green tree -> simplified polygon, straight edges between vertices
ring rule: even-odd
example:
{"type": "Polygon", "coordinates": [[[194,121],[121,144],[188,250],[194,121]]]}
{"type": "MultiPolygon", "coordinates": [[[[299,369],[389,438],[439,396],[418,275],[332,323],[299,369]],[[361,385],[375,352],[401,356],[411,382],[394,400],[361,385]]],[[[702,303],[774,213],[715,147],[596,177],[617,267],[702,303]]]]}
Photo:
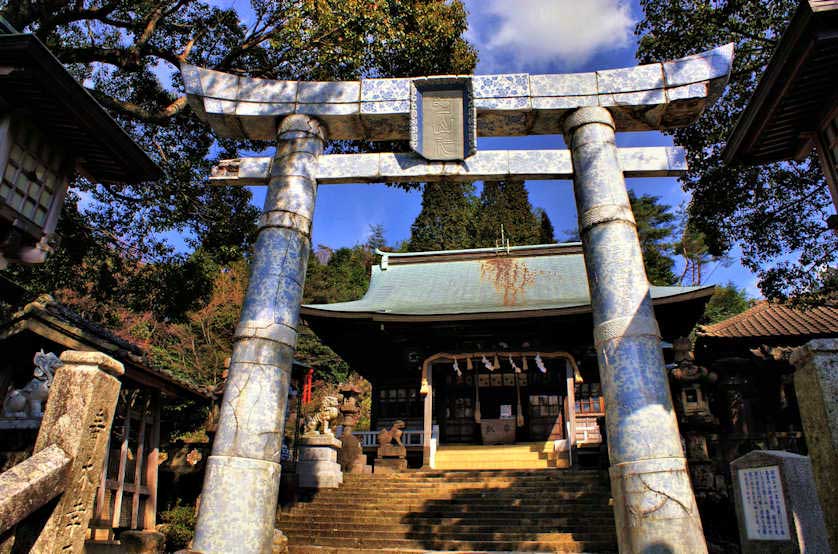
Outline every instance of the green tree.
{"type": "Polygon", "coordinates": [[[383,249],[387,247],[384,226],[380,224],[369,225],[370,233],[365,245],[369,251],[373,253],[377,250],[383,249]]]}
{"type": "MultiPolygon", "coordinates": [[[[186,62],[224,71],[268,78],[309,80],[352,79],[363,77],[471,73],[477,60],[474,48],[461,37],[468,26],[462,1],[428,2],[392,0],[252,0],[246,22],[234,9],[222,9],[202,0],[90,0],[45,2],[6,0],[0,3],[0,14],[20,30],[36,34],[165,171],[158,182],[119,187],[98,185],[79,178],[73,185],[86,194],[83,208],[72,196],[64,206],[64,219],[77,227],[73,238],[84,242],[65,240],[49,266],[16,270],[18,279],[46,286],[62,284],[93,298],[126,296],[129,273],[143,266],[145,273],[159,268],[163,280],[185,262],[162,234],[177,231],[187,236],[187,249],[203,249],[202,259],[223,265],[244,255],[252,240],[257,211],[250,203],[250,191],[240,187],[208,187],[208,171],[217,157],[236,157],[239,149],[260,150],[266,145],[247,141],[218,140],[187,106],[179,71],[180,64],[186,62]],[[90,269],[84,281],[63,278],[83,265],[90,269]],[[47,270],[63,277],[37,276],[47,270]]],[[[357,149],[357,145],[345,143],[329,145],[342,150],[357,149]]],[[[165,308],[164,312],[185,312],[184,305],[165,308]]],[[[207,290],[193,289],[198,298],[206,298],[207,290]]]]}
{"type": "Polygon", "coordinates": [[[701,285],[704,281],[704,269],[709,263],[718,262],[728,265],[730,261],[724,256],[712,256],[709,252],[704,233],[698,231],[688,218],[687,217],[680,238],[674,245],[674,253],[681,256],[684,262],[684,269],[678,280],[679,284],[683,285],[687,284],[695,286],[701,285]]]}
{"type": "Polygon", "coordinates": [[[429,182],[424,185],[421,210],[411,227],[411,234],[409,242],[409,251],[427,251],[469,248],[474,246],[474,186],[469,183],[445,182],[429,182]]]}
{"type": "Polygon", "coordinates": [[[535,216],[523,181],[486,181],[479,200],[475,223],[477,240],[476,247],[494,247],[500,238],[501,225],[503,225],[504,233],[511,245],[523,245],[536,244],[540,242],[541,230],[540,223],[535,216]]]}
{"type": "Polygon", "coordinates": [[[722,97],[707,109],[697,123],[671,132],[675,143],[687,149],[689,170],[681,179],[682,185],[692,196],[688,209],[691,225],[703,234],[710,255],[722,255],[738,242],[742,250],[742,264],[758,275],[760,288],[767,297],[775,299],[811,292],[828,293],[830,282],[818,268],[834,265],[838,251],[834,247],[834,236],[826,228],[825,220],[831,211],[831,204],[824,178],[814,154],[801,162],[785,162],[753,167],[724,165],[721,155],[724,145],[746,105],[798,2],[794,0],[753,1],[727,0],[712,2],[705,0],[640,0],[645,16],[635,29],[640,40],[637,58],[644,63],[669,59],[691,54],[728,42],[735,42],[734,64],[730,81],[722,97]]]}
{"type": "Polygon", "coordinates": [[[675,230],[674,222],[675,216],[667,205],[660,203],[660,198],[655,196],[647,195],[636,196],[633,191],[629,190],[629,199],[636,222],[637,229],[649,282],[655,285],[670,285],[675,283],[677,279],[673,272],[674,261],[668,254],[672,248],[671,238],[675,230]]]}
{"type": "Polygon", "coordinates": [[[554,227],[546,211],[541,208],[536,208],[535,213],[536,217],[540,224],[539,241],[542,244],[551,244],[556,242],[554,227]]]}
{"type": "Polygon", "coordinates": [[[726,286],[718,286],[708,302],[703,315],[701,324],[712,324],[727,319],[745,311],[752,305],[743,289],[739,289],[730,281],[726,286]]]}

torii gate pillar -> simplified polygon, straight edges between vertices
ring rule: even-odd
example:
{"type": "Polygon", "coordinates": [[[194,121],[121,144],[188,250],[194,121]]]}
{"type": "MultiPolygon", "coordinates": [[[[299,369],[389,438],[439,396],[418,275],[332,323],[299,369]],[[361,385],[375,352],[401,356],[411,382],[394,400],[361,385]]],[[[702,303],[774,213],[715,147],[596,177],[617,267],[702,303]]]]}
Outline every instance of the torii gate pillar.
{"type": "Polygon", "coordinates": [[[305,275],[310,249],[310,233],[316,194],[315,169],[325,141],[325,131],[317,120],[307,115],[289,115],[282,120],[277,133],[278,141],[263,213],[260,219],[249,283],[235,339],[228,378],[220,412],[219,426],[207,466],[192,550],[206,554],[227,554],[235,552],[270,554],[274,529],[280,480],[280,457],[289,384],[305,275]]]}
{"type": "Polygon", "coordinates": [[[600,107],[584,107],[572,112],[564,121],[565,140],[570,146],[574,172],[574,192],[593,308],[594,334],[605,401],[611,483],[620,551],[628,553],[706,553],[707,549],[684,455],[666,376],[657,323],[654,314],[641,250],[615,142],[615,123],[609,111],[600,107]]]}

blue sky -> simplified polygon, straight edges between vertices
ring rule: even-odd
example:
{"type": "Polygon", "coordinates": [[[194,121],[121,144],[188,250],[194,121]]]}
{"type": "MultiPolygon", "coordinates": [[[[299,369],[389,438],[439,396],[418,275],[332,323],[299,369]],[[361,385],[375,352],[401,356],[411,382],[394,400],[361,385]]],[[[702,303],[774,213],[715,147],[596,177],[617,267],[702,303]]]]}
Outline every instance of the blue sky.
{"type": "MultiPolygon", "coordinates": [[[[481,59],[475,73],[548,73],[581,72],[636,65],[634,27],[642,14],[637,1],[605,0],[465,0],[469,15],[468,39],[477,47],[481,59]]],[[[354,245],[366,241],[370,224],[383,224],[389,243],[396,243],[409,237],[411,223],[421,209],[421,194],[383,185],[323,185],[319,190],[313,229],[313,243],[337,247],[354,245]]],[[[539,181],[527,183],[531,204],[547,211],[561,240],[564,231],[575,227],[576,215],[570,181],[539,181]]],[[[731,281],[754,297],[761,296],[756,288],[754,275],[740,265],[734,250],[730,265],[714,264],[705,269],[705,282],[723,284],[731,281]]],[[[650,179],[628,179],[626,184],[638,194],[649,194],[661,197],[662,201],[676,209],[689,201],[675,178],[650,179]]],[[[482,138],[478,140],[478,149],[540,149],[565,147],[561,135],[505,138],[482,138]]],[[[671,139],[660,132],[618,134],[618,146],[672,145],[671,139]]],[[[254,203],[260,206],[264,198],[264,189],[253,187],[254,203]]],[[[244,4],[233,0],[220,0],[218,4],[226,6],[244,4]]]]}

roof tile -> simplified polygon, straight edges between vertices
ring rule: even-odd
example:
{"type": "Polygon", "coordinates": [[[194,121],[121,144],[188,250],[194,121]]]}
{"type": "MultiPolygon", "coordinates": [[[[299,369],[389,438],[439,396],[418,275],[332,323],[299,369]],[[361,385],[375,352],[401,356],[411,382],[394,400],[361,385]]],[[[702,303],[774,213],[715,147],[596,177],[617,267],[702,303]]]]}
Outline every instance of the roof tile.
{"type": "Polygon", "coordinates": [[[832,335],[838,334],[838,308],[829,306],[821,306],[805,310],[797,309],[784,305],[762,301],[742,313],[715,324],[704,326],[700,329],[700,334],[709,337],[732,338],[747,338],[771,336],[799,336],[832,335]]]}

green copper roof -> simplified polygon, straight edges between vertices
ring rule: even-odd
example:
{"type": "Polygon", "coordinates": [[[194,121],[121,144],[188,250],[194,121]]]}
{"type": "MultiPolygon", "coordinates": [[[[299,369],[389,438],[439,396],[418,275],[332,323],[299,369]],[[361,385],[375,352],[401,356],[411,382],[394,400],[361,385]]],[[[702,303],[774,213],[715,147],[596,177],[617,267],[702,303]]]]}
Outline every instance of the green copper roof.
{"type": "MultiPolygon", "coordinates": [[[[513,317],[529,311],[564,311],[577,312],[590,310],[590,297],[580,243],[570,244],[415,253],[406,254],[382,253],[381,263],[373,267],[370,286],[363,298],[350,302],[304,305],[302,311],[305,316],[335,317],[360,317],[380,315],[418,317],[485,314],[481,317],[513,317]]],[[[654,304],[680,301],[712,295],[713,287],[663,287],[651,286],[654,304]]]]}

